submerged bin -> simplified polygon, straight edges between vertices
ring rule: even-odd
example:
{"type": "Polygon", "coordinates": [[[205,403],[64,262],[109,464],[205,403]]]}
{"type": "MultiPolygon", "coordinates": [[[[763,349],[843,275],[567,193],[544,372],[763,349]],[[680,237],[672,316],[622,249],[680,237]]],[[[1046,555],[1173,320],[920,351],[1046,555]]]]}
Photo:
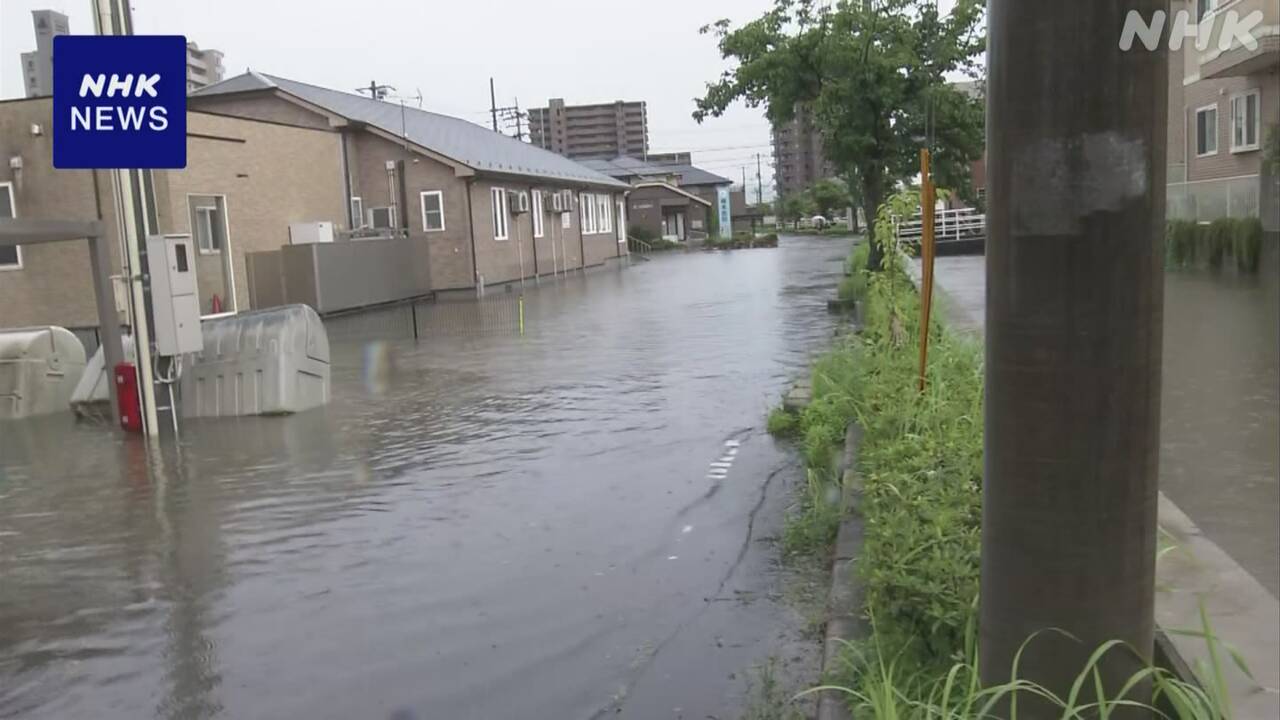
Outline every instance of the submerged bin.
{"type": "Polygon", "coordinates": [[[307,305],[290,305],[204,321],[202,325],[204,350],[184,357],[179,384],[183,417],[216,417],[294,413],[326,404],[330,394],[330,357],[327,333],[317,313],[307,305]]]}
{"type": "MultiPolygon", "coordinates": [[[[78,417],[88,419],[110,419],[109,394],[109,384],[114,380],[105,367],[104,350],[100,345],[88,362],[70,398],[70,406],[78,417]]],[[[135,349],[131,334],[123,333],[122,338],[122,357],[126,363],[135,363],[135,349]]]]}
{"type": "Polygon", "coordinates": [[[54,326],[0,330],[0,419],[17,419],[60,412],[68,409],[71,395],[85,368],[85,350],[79,339],[67,329],[54,326]]]}

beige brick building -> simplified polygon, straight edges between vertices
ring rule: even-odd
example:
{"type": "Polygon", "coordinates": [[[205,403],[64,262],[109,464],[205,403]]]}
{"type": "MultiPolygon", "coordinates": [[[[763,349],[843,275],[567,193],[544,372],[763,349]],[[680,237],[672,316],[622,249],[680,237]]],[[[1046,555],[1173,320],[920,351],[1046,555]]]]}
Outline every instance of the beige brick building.
{"type": "MultiPolygon", "coordinates": [[[[288,223],[303,221],[343,221],[346,212],[341,180],[341,146],[332,132],[194,112],[188,112],[188,168],[153,172],[147,199],[148,233],[191,233],[194,225],[201,240],[197,263],[203,313],[249,309],[244,254],[288,243],[288,223]],[[280,158],[306,158],[306,162],[282,162],[280,158]]],[[[120,273],[121,262],[110,172],[83,170],[55,170],[52,166],[52,100],[48,97],[0,102],[0,214],[27,218],[77,220],[103,219],[113,249],[113,272],[120,273]]],[[[0,327],[53,324],[86,330],[97,325],[87,247],[82,242],[24,246],[0,256],[0,327]]]]}
{"type": "Polygon", "coordinates": [[[1267,138],[1280,130],[1280,4],[1272,0],[1174,0],[1171,9],[1174,18],[1182,11],[1190,13],[1192,27],[1201,28],[1201,38],[1189,37],[1170,56],[1168,217],[1208,221],[1221,217],[1261,217],[1268,232],[1280,232],[1280,178],[1263,163],[1267,138]],[[1233,12],[1243,19],[1256,12],[1262,21],[1250,31],[1258,43],[1252,50],[1235,38],[1224,51],[1220,42],[1222,31],[1229,27],[1226,16],[1233,12]]]}

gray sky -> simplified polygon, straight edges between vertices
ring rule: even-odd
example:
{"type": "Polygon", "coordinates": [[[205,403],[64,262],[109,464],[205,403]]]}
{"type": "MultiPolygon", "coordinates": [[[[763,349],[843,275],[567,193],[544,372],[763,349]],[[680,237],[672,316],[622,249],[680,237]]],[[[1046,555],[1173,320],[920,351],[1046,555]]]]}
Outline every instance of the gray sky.
{"type": "MultiPolygon", "coordinates": [[[[587,0],[539,0],[520,2],[477,0],[360,0],[342,3],[293,0],[133,0],[134,20],[139,34],[182,34],[202,47],[222,49],[228,77],[249,68],[338,89],[349,90],[374,80],[396,86],[403,95],[424,95],[423,108],[489,125],[489,76],[495,77],[499,105],[543,106],[549,97],[563,97],[571,104],[627,99],[647,101],[651,151],[693,150],[695,163],[740,182],[742,165],[754,176],[756,152],[761,154],[766,194],[772,182],[769,129],[761,111],[737,106],[721,118],[699,125],[691,119],[692,98],[725,67],[712,37],[697,35],[700,25],[727,16],[737,24],[759,15],[772,0],[646,0],[640,13],[636,4],[587,0]]],[[[0,98],[20,97],[23,93],[18,53],[35,48],[30,11],[47,7],[69,15],[72,33],[92,33],[91,0],[0,0],[0,98]]]]}

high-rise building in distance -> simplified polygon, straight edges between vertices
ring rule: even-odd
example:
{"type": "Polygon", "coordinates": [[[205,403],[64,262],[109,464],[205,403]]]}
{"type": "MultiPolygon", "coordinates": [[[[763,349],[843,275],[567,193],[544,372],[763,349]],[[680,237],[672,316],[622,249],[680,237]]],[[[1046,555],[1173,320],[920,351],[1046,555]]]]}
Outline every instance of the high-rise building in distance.
{"type": "Polygon", "coordinates": [[[648,151],[648,140],[646,107],[643,101],[616,101],[612,103],[567,106],[562,98],[549,99],[548,107],[531,109],[529,113],[530,135],[533,144],[571,158],[610,158],[628,156],[643,159],[648,151]]]}
{"type": "Polygon", "coordinates": [[[21,53],[21,60],[26,97],[50,96],[53,91],[53,69],[52,65],[53,47],[53,38],[58,35],[69,34],[69,21],[66,15],[48,9],[32,11],[36,42],[36,50],[21,53]]]}

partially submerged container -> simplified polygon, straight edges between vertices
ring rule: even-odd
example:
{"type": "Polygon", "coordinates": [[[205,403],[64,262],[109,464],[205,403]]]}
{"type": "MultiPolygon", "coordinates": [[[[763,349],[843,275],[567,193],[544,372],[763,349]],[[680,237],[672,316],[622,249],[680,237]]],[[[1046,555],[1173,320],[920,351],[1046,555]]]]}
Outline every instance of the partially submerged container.
{"type": "Polygon", "coordinates": [[[55,326],[0,330],[0,419],[18,419],[67,411],[70,397],[85,368],[85,350],[79,339],[67,329],[55,326]]]}
{"type": "Polygon", "coordinates": [[[186,418],[284,414],[299,412],[326,404],[330,396],[330,350],[326,331],[319,316],[311,307],[299,304],[244,313],[233,316],[202,321],[204,350],[184,357],[179,388],[182,414],[186,418]]]}
{"type": "MultiPolygon", "coordinates": [[[[109,384],[115,380],[106,370],[103,348],[101,344],[90,358],[70,398],[70,407],[77,417],[84,419],[111,420],[109,392],[109,384]]],[[[136,354],[132,336],[122,332],[122,356],[125,362],[134,363],[136,354]]]]}

